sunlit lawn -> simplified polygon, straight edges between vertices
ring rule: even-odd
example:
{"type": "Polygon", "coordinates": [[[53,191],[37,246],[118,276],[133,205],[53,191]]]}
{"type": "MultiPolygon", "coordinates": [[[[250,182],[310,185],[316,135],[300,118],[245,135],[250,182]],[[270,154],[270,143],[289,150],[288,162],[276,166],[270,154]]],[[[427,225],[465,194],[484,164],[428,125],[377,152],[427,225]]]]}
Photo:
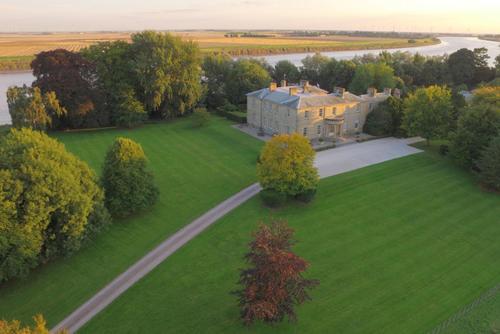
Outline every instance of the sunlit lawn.
{"type": "Polygon", "coordinates": [[[469,175],[433,154],[422,153],[322,180],[315,202],[308,206],[292,206],[280,211],[270,211],[262,207],[257,197],[224,218],[181,249],[118,299],[83,328],[84,333],[378,333],[425,333],[486,290],[500,282],[500,196],[483,192],[469,175]],[[321,284],[313,293],[313,300],[299,308],[298,324],[284,323],[274,327],[259,325],[247,330],[239,323],[235,297],[229,293],[237,287],[238,274],[250,235],[260,221],[272,216],[287,219],[296,231],[296,252],[311,262],[308,277],[320,279],[321,284]]]}
{"type": "Polygon", "coordinates": [[[44,266],[29,275],[26,280],[19,280],[0,286],[0,318],[28,320],[36,313],[43,313],[51,325],[62,319],[157,244],[195,218],[228,197],[255,181],[255,162],[262,143],[230,127],[231,122],[215,117],[207,128],[193,129],[189,118],[169,123],[148,125],[134,130],[106,130],[77,133],[60,133],[53,135],[66,144],[67,148],[89,163],[92,168],[99,171],[106,151],[116,136],[126,136],[138,142],[143,146],[161,193],[159,201],[151,211],[124,221],[116,221],[110,229],[104,232],[93,242],[70,258],[59,260],[44,266]]]}

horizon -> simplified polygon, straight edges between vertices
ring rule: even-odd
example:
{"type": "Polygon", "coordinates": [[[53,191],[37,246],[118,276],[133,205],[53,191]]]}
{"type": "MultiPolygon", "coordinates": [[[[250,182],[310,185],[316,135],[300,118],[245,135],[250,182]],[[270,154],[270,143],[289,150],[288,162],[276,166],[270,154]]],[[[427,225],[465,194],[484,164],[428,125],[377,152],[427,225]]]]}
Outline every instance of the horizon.
{"type": "Polygon", "coordinates": [[[0,31],[4,33],[81,32],[160,30],[180,31],[193,30],[302,30],[377,31],[416,32],[451,34],[500,34],[500,3],[492,0],[479,0],[474,2],[445,0],[439,1],[428,0],[401,2],[393,0],[382,2],[370,0],[347,3],[332,4],[326,0],[295,1],[277,0],[272,1],[256,0],[217,0],[207,3],[197,0],[186,0],[182,5],[165,3],[160,0],[147,0],[137,3],[131,0],[109,0],[105,2],[94,0],[84,1],[46,0],[42,8],[36,0],[27,0],[21,3],[10,0],[5,0],[0,6],[0,31]]]}

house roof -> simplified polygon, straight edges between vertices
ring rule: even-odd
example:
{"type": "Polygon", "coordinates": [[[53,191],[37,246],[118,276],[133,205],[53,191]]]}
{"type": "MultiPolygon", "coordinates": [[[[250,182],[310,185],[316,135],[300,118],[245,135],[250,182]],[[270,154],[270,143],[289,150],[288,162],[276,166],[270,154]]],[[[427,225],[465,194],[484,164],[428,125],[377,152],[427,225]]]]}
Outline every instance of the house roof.
{"type": "Polygon", "coordinates": [[[256,97],[262,100],[287,106],[291,108],[298,109],[313,107],[317,107],[363,101],[364,99],[356,95],[346,91],[342,96],[332,93],[330,94],[326,91],[315,86],[308,86],[304,87],[300,86],[287,86],[285,87],[279,87],[272,91],[268,88],[261,89],[247,94],[245,95],[256,97]],[[290,95],[289,92],[290,88],[296,88],[297,92],[296,95],[290,95]]]}

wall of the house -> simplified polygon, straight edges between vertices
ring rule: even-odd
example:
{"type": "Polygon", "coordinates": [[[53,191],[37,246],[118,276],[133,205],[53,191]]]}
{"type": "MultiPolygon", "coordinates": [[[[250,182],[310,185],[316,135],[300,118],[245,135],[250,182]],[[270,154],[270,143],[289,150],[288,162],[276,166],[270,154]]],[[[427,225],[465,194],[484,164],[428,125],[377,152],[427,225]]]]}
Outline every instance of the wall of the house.
{"type": "Polygon", "coordinates": [[[324,119],[344,115],[344,121],[342,128],[343,135],[353,135],[362,131],[367,114],[379,103],[385,99],[371,99],[365,102],[353,102],[321,107],[306,108],[297,110],[278,104],[273,103],[266,101],[262,101],[256,97],[247,97],[247,121],[250,126],[257,128],[262,127],[265,133],[272,135],[275,134],[283,134],[296,132],[300,134],[304,134],[304,128],[306,137],[312,140],[328,136],[325,129],[326,123],[324,119]],[[320,109],[324,109],[321,117],[320,115],[320,109]]]}

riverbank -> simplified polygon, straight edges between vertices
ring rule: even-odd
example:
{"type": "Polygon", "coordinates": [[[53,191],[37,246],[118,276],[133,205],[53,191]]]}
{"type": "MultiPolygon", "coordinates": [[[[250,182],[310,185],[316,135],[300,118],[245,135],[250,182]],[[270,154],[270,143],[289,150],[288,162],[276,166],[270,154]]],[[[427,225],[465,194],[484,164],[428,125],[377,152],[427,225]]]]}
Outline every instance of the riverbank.
{"type": "Polygon", "coordinates": [[[298,45],[294,44],[286,45],[275,45],[271,44],[267,45],[237,45],[221,46],[205,48],[201,48],[202,53],[224,53],[234,57],[239,56],[262,56],[277,55],[299,53],[324,52],[345,51],[352,51],[375,50],[382,49],[386,50],[404,48],[409,48],[427,46],[440,44],[442,42],[437,38],[427,38],[429,39],[405,40],[368,41],[352,42],[348,42],[344,43],[335,41],[329,42],[298,45]]]}

